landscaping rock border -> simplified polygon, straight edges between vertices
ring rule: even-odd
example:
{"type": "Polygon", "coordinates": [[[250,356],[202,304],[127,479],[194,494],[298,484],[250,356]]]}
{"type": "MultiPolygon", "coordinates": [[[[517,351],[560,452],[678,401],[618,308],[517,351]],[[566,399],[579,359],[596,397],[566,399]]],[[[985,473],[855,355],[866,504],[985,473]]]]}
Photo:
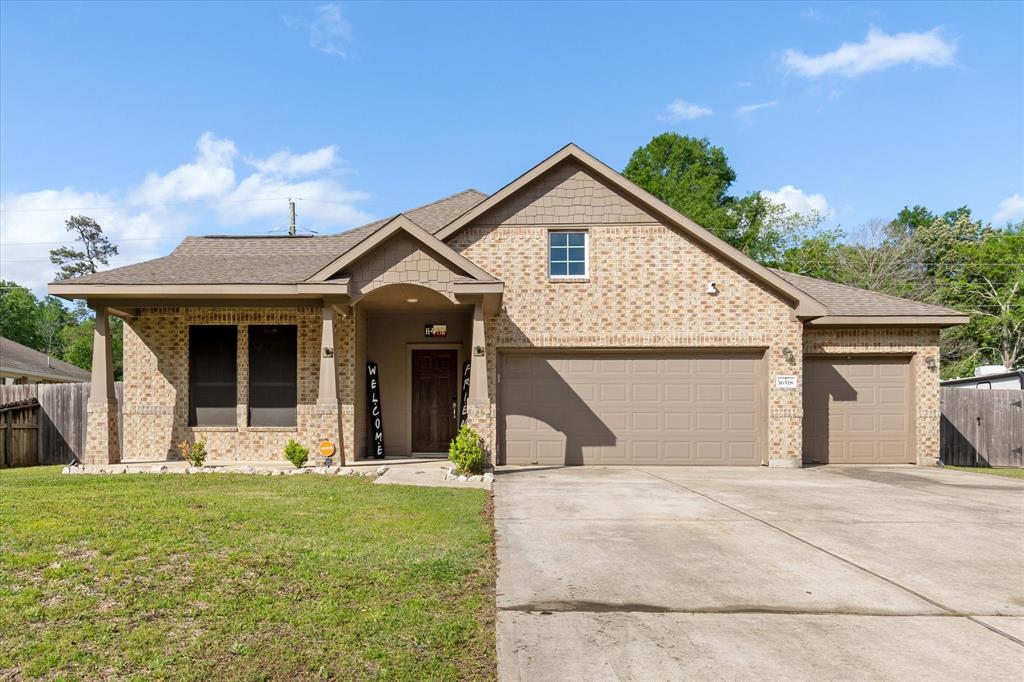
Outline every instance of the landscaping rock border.
{"type": "Polygon", "coordinates": [[[85,465],[78,464],[65,466],[61,473],[65,475],[78,475],[153,474],[180,474],[189,475],[219,473],[224,474],[260,475],[270,476],[313,474],[331,476],[355,476],[375,478],[384,474],[390,467],[383,465],[376,468],[335,466],[331,467],[259,467],[251,465],[230,466],[170,467],[164,464],[156,464],[151,466],[101,465],[85,465]]]}

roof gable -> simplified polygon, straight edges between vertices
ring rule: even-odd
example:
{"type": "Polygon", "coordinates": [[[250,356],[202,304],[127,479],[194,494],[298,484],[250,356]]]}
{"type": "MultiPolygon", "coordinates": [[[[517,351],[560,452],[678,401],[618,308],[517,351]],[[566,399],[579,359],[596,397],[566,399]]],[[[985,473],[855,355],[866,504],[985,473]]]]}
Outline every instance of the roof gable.
{"type": "Polygon", "coordinates": [[[569,144],[457,218],[436,233],[438,239],[445,240],[519,192],[561,164],[571,160],[580,164],[600,179],[634,201],[645,210],[654,214],[683,232],[695,242],[765,286],[792,304],[800,318],[816,317],[825,314],[825,307],[811,296],[725,242],[635,184],[574,144],[569,144]]]}
{"type": "Polygon", "coordinates": [[[400,214],[379,229],[375,231],[358,244],[322,268],[308,279],[309,282],[324,282],[345,271],[380,247],[395,235],[401,233],[410,237],[426,249],[435,253],[458,270],[465,274],[468,279],[489,282],[496,281],[493,277],[443,242],[427,232],[404,214],[400,214]]]}

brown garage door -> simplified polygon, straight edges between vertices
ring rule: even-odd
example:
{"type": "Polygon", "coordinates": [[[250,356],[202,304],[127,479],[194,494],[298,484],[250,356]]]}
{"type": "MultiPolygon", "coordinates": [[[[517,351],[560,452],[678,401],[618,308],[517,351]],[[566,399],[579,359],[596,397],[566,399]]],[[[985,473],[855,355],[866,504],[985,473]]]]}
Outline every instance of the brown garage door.
{"type": "Polygon", "coordinates": [[[502,353],[499,406],[506,464],[727,464],[760,465],[766,440],[761,353],[700,354],[692,353],[649,353],[550,352],[523,354],[502,353]]]}
{"type": "Polygon", "coordinates": [[[908,358],[875,358],[852,359],[808,358],[805,363],[803,400],[804,410],[803,460],[808,463],[911,463],[915,461],[912,430],[912,380],[908,358]]]}

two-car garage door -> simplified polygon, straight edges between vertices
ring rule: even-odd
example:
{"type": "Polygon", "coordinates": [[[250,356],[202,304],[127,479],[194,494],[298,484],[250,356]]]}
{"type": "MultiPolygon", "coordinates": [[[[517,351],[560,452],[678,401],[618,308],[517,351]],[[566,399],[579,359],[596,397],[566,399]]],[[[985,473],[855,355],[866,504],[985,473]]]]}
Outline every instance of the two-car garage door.
{"type": "Polygon", "coordinates": [[[766,447],[766,412],[762,352],[697,353],[599,352],[556,352],[502,353],[499,380],[500,438],[504,445],[504,461],[508,464],[696,464],[761,465],[766,447]]]}

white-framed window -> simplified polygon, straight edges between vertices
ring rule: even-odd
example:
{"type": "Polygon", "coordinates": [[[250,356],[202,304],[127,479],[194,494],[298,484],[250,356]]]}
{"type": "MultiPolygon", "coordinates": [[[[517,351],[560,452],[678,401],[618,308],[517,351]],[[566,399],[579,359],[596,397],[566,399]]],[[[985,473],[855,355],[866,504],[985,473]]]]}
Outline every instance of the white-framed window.
{"type": "Polygon", "coordinates": [[[556,279],[561,278],[580,278],[589,276],[589,236],[586,231],[579,230],[575,231],[549,231],[549,276],[556,279]]]}

